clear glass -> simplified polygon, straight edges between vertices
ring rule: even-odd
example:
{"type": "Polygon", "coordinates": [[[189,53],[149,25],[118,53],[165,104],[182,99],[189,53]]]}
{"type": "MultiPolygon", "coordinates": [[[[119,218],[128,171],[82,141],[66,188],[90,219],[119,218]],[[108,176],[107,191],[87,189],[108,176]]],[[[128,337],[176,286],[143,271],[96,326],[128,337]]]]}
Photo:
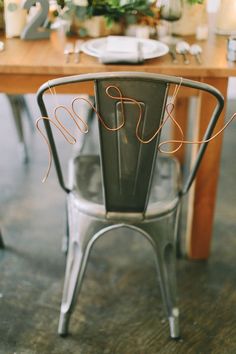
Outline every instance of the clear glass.
{"type": "MultiPolygon", "coordinates": [[[[183,6],[182,1],[183,0],[159,0],[157,3],[158,8],[159,6],[160,12],[160,18],[171,23],[180,19],[182,15],[183,6]]],[[[172,35],[172,30],[171,32],[172,27],[170,23],[169,28],[169,35],[165,38],[162,39],[169,44],[176,42],[175,38],[172,35]]]]}
{"type": "Polygon", "coordinates": [[[171,22],[176,21],[180,19],[182,15],[182,0],[162,0],[160,6],[160,17],[165,20],[171,22]]]}

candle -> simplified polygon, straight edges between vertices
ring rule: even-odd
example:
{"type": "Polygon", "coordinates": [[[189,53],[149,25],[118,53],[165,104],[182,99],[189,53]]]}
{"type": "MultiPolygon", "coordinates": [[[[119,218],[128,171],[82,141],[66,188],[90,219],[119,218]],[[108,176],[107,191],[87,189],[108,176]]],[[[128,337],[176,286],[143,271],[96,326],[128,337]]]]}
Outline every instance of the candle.
{"type": "Polygon", "coordinates": [[[198,25],[196,29],[196,39],[199,40],[206,40],[208,36],[208,25],[206,24],[200,24],[202,25],[198,25]]]}
{"type": "Polygon", "coordinates": [[[7,38],[10,38],[20,36],[21,33],[26,24],[26,21],[27,11],[21,7],[21,1],[19,0],[4,0],[4,9],[5,29],[5,33],[7,38]]]}
{"type": "Polygon", "coordinates": [[[150,30],[149,26],[145,26],[139,25],[141,26],[137,26],[136,31],[136,37],[144,39],[148,39],[150,35],[150,30]]]}

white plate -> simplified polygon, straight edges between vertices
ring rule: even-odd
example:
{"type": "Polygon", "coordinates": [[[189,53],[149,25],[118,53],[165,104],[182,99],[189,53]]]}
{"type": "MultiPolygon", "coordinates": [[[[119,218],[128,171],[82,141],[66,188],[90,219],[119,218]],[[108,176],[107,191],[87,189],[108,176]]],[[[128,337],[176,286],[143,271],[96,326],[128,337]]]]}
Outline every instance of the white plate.
{"type": "MultiPolygon", "coordinates": [[[[167,45],[159,41],[148,39],[143,39],[135,37],[128,37],[131,38],[135,41],[139,42],[141,45],[143,57],[145,59],[149,59],[162,56],[168,53],[169,49],[167,45]]],[[[100,56],[106,49],[106,45],[107,37],[102,37],[104,38],[99,38],[90,40],[85,42],[84,43],[81,48],[82,51],[87,54],[96,57],[100,57],[100,56]]],[[[122,36],[116,36],[119,37],[122,41],[122,36]]]]}

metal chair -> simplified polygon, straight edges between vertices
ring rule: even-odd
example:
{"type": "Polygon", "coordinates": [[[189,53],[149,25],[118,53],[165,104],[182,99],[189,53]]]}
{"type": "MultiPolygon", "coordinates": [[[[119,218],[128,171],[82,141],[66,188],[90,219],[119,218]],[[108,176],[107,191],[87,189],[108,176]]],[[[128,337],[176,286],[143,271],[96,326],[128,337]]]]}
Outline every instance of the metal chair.
{"type": "MultiPolygon", "coordinates": [[[[146,237],[151,244],[156,255],[156,261],[165,309],[169,320],[170,334],[173,339],[179,337],[179,313],[176,301],[175,252],[179,213],[182,198],[188,191],[193,181],[208,143],[201,144],[196,160],[185,182],[181,183],[179,164],[175,159],[157,153],[160,137],[160,133],[148,144],[140,143],[135,133],[137,126],[137,104],[126,100],[124,106],[126,121],[123,127],[114,131],[108,131],[99,120],[100,153],[96,155],[78,155],[70,163],[70,187],[66,186],[49,121],[45,121],[45,126],[52,151],[54,161],[60,185],[67,194],[67,199],[69,234],[69,244],[64,287],[58,331],[60,335],[67,335],[70,316],[73,310],[80,290],[90,251],[96,240],[105,233],[122,227],[134,230],[146,237]]],[[[119,126],[121,121],[122,104],[121,100],[108,97],[106,93],[107,87],[111,85],[117,86],[125,97],[131,97],[140,103],[143,114],[140,129],[143,139],[148,139],[159,126],[163,120],[170,84],[179,84],[180,79],[176,77],[136,72],[116,72],[81,75],[61,78],[50,81],[50,88],[63,85],[72,84],[74,88],[81,83],[90,81],[94,82],[96,108],[106,123],[111,127],[119,126]]],[[[216,98],[216,106],[205,134],[204,139],[208,139],[211,135],[224,104],[224,100],[221,94],[213,87],[199,82],[183,79],[182,86],[194,88],[207,92],[216,98]]],[[[48,117],[43,95],[49,89],[49,83],[45,83],[38,89],[37,100],[42,116],[48,117]]]]}

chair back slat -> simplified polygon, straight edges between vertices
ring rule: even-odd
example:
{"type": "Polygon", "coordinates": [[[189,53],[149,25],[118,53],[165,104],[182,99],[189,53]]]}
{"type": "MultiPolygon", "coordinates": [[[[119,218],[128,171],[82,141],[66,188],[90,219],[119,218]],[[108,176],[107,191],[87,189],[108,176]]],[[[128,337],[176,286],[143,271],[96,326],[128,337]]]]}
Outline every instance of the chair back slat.
{"type": "MultiPolygon", "coordinates": [[[[106,209],[109,212],[129,212],[140,213],[145,211],[148,200],[153,168],[157,152],[157,147],[160,137],[160,133],[148,144],[141,143],[137,137],[136,131],[140,109],[136,102],[133,102],[126,99],[122,102],[119,98],[115,99],[108,97],[106,90],[108,86],[115,86],[121,91],[122,97],[132,99],[140,103],[142,113],[142,117],[138,132],[139,136],[144,140],[148,140],[155,132],[159,127],[163,119],[168,89],[168,84],[161,82],[146,80],[140,80],[134,79],[126,80],[120,79],[105,79],[96,81],[96,103],[98,112],[108,127],[118,127],[122,122],[122,103],[124,108],[125,123],[123,127],[115,131],[111,131],[105,128],[103,124],[99,123],[101,157],[106,209]]],[[[118,96],[117,89],[111,88],[108,92],[114,96],[118,96]]]]}

